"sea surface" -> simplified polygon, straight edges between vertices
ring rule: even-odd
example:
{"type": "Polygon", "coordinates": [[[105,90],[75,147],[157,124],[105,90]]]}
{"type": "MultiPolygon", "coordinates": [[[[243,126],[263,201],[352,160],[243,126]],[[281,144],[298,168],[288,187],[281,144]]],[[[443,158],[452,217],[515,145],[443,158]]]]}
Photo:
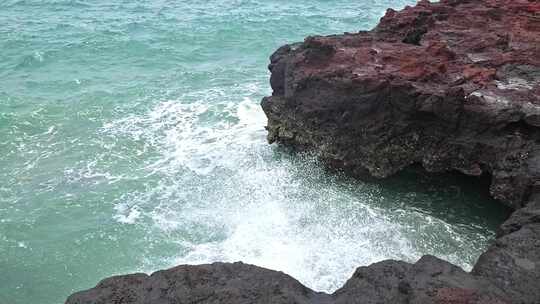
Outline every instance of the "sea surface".
{"type": "Polygon", "coordinates": [[[262,97],[271,93],[267,67],[269,55],[282,44],[300,41],[307,35],[351,32],[373,28],[388,6],[398,9],[416,2],[411,0],[220,0],[198,1],[171,0],[0,0],[0,304],[59,304],[74,291],[90,288],[106,276],[134,272],[149,272],[183,263],[197,264],[218,261],[242,261],[288,273],[315,290],[331,292],[340,287],[357,267],[390,258],[415,262],[422,254],[433,254],[469,269],[493,237],[495,229],[508,212],[490,199],[483,183],[454,176],[430,177],[412,170],[382,183],[364,183],[324,169],[313,156],[294,154],[284,148],[266,143],[265,117],[258,103],[262,97]]]}

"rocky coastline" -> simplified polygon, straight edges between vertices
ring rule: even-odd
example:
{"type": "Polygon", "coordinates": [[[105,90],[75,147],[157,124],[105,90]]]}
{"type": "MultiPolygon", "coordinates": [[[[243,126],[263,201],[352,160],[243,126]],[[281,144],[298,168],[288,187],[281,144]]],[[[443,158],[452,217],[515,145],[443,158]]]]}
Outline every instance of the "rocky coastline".
{"type": "Polygon", "coordinates": [[[424,256],[414,264],[389,260],[358,268],[344,286],[332,294],[315,292],[284,273],[241,263],[218,263],[194,266],[184,265],[147,275],[133,274],[105,279],[92,289],[72,294],[66,304],[101,303],[467,303],[540,303],[540,2],[527,0],[443,0],[436,3],[425,1],[399,11],[389,9],[374,30],[321,37],[307,37],[303,43],[282,46],[272,55],[270,64],[272,95],[263,99],[262,106],[268,118],[268,141],[277,142],[299,151],[314,151],[329,167],[343,170],[361,178],[385,178],[411,165],[420,165],[429,172],[457,171],[472,176],[488,175],[491,179],[490,194],[516,211],[501,225],[495,242],[480,256],[471,273],[433,256],[424,256]]]}

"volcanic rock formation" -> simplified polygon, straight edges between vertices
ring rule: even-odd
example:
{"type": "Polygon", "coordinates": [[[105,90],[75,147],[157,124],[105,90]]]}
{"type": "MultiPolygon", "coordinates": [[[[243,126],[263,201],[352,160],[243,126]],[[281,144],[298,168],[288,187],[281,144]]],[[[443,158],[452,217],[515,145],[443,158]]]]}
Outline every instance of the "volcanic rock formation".
{"type": "Polygon", "coordinates": [[[323,37],[309,37],[302,43],[283,46],[272,55],[270,65],[273,94],[263,100],[262,105],[268,119],[268,139],[297,149],[315,151],[330,167],[342,169],[356,176],[383,178],[413,164],[420,164],[428,171],[437,172],[457,170],[467,175],[490,175],[492,196],[516,210],[501,227],[497,239],[480,258],[470,273],[432,256],[424,256],[415,264],[396,261],[386,261],[359,268],[343,287],[331,295],[311,291],[286,274],[240,263],[177,267],[150,275],[140,274],[108,278],[94,288],[72,295],[66,303],[419,303],[540,303],[540,2],[524,0],[444,0],[438,3],[420,2],[399,12],[389,9],[377,27],[370,31],[323,37]]]}
{"type": "Polygon", "coordinates": [[[414,163],[420,163],[427,171],[442,171],[457,170],[469,175],[492,174],[491,194],[514,208],[522,207],[530,194],[532,185],[540,176],[540,156],[538,149],[540,118],[540,4],[526,1],[444,1],[435,5],[425,1],[399,12],[389,10],[375,29],[369,32],[325,37],[308,37],[303,44],[283,46],[272,56],[270,65],[273,95],[263,100],[263,108],[268,117],[269,142],[277,141],[301,149],[314,149],[333,166],[342,167],[358,175],[386,177],[414,163]]]}

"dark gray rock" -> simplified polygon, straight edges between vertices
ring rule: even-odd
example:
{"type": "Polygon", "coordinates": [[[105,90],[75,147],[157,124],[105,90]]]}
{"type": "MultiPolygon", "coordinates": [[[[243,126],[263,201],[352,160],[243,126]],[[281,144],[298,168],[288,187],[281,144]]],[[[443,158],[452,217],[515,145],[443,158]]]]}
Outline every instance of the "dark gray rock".
{"type": "Polygon", "coordinates": [[[482,254],[475,266],[472,273],[476,276],[485,278],[497,286],[505,291],[509,298],[513,299],[513,303],[540,303],[540,223],[531,223],[522,226],[519,230],[498,238],[495,242],[486,252],[482,254]]]}
{"type": "Polygon", "coordinates": [[[169,269],[156,272],[149,276],[145,274],[139,274],[111,277],[100,282],[95,288],[73,294],[67,299],[66,304],[164,304],[197,303],[236,303],[240,304],[269,303],[296,304],[309,303],[327,303],[331,299],[328,295],[317,293],[304,286],[291,277],[283,273],[241,263],[213,263],[215,264],[192,266],[184,265],[169,269]]]}
{"type": "Polygon", "coordinates": [[[393,303],[511,303],[505,292],[482,278],[475,277],[456,266],[432,256],[424,256],[416,264],[410,264],[398,261],[385,261],[368,266],[358,268],[352,277],[343,287],[334,293],[335,303],[356,303],[360,304],[393,303]]]}
{"type": "Polygon", "coordinates": [[[415,264],[389,260],[358,268],[354,274],[343,287],[331,295],[314,292],[289,276],[283,273],[241,263],[216,263],[208,265],[189,266],[185,265],[157,272],[149,276],[145,274],[136,274],[112,277],[104,280],[92,289],[76,293],[69,297],[65,304],[155,304],[188,303],[294,303],[331,304],[422,303],[513,303],[499,287],[482,277],[474,276],[451,264],[432,256],[424,256],[415,264]]]}
{"type": "Polygon", "coordinates": [[[474,275],[484,277],[500,288],[505,290],[509,297],[515,298],[515,303],[540,303],[540,192],[532,194],[532,199],[525,207],[515,211],[509,219],[501,225],[499,236],[495,242],[486,252],[481,255],[472,272],[474,275]]]}

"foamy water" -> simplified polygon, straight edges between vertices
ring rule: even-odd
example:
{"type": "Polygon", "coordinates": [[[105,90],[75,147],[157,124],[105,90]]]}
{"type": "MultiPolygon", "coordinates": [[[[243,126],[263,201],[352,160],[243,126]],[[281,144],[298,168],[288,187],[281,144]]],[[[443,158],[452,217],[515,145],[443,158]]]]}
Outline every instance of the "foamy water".
{"type": "MultiPolygon", "coordinates": [[[[116,203],[114,219],[123,224],[148,224],[168,235],[181,235],[174,241],[184,248],[183,253],[170,257],[169,265],[208,263],[218,261],[240,261],[286,272],[313,289],[330,292],[340,287],[350,276],[356,267],[387,259],[404,259],[413,262],[423,254],[432,253],[470,269],[477,249],[457,250],[471,246],[471,238],[461,238],[462,227],[452,225],[441,219],[404,206],[389,210],[380,205],[382,201],[402,198],[383,196],[379,185],[362,183],[326,173],[313,155],[293,156],[275,146],[269,146],[265,140],[266,119],[257,101],[246,97],[238,101],[219,101],[228,93],[210,90],[201,92],[202,98],[190,103],[171,100],[158,103],[151,111],[142,115],[135,115],[106,124],[104,133],[116,137],[125,137],[144,142],[143,146],[158,152],[159,157],[141,166],[145,176],[159,176],[157,187],[128,194],[116,203]],[[435,229],[439,237],[455,242],[451,251],[434,243],[427,251],[416,243],[418,234],[427,233],[435,229]],[[208,233],[203,240],[185,238],[185,233],[208,233]],[[396,221],[396,213],[408,217],[405,222],[396,221]]],[[[243,86],[244,95],[249,96],[262,89],[256,84],[243,86]]],[[[479,233],[475,235],[477,244],[485,244],[490,236],[479,233]]],[[[150,261],[142,270],[151,271],[153,265],[150,261]]]]}

